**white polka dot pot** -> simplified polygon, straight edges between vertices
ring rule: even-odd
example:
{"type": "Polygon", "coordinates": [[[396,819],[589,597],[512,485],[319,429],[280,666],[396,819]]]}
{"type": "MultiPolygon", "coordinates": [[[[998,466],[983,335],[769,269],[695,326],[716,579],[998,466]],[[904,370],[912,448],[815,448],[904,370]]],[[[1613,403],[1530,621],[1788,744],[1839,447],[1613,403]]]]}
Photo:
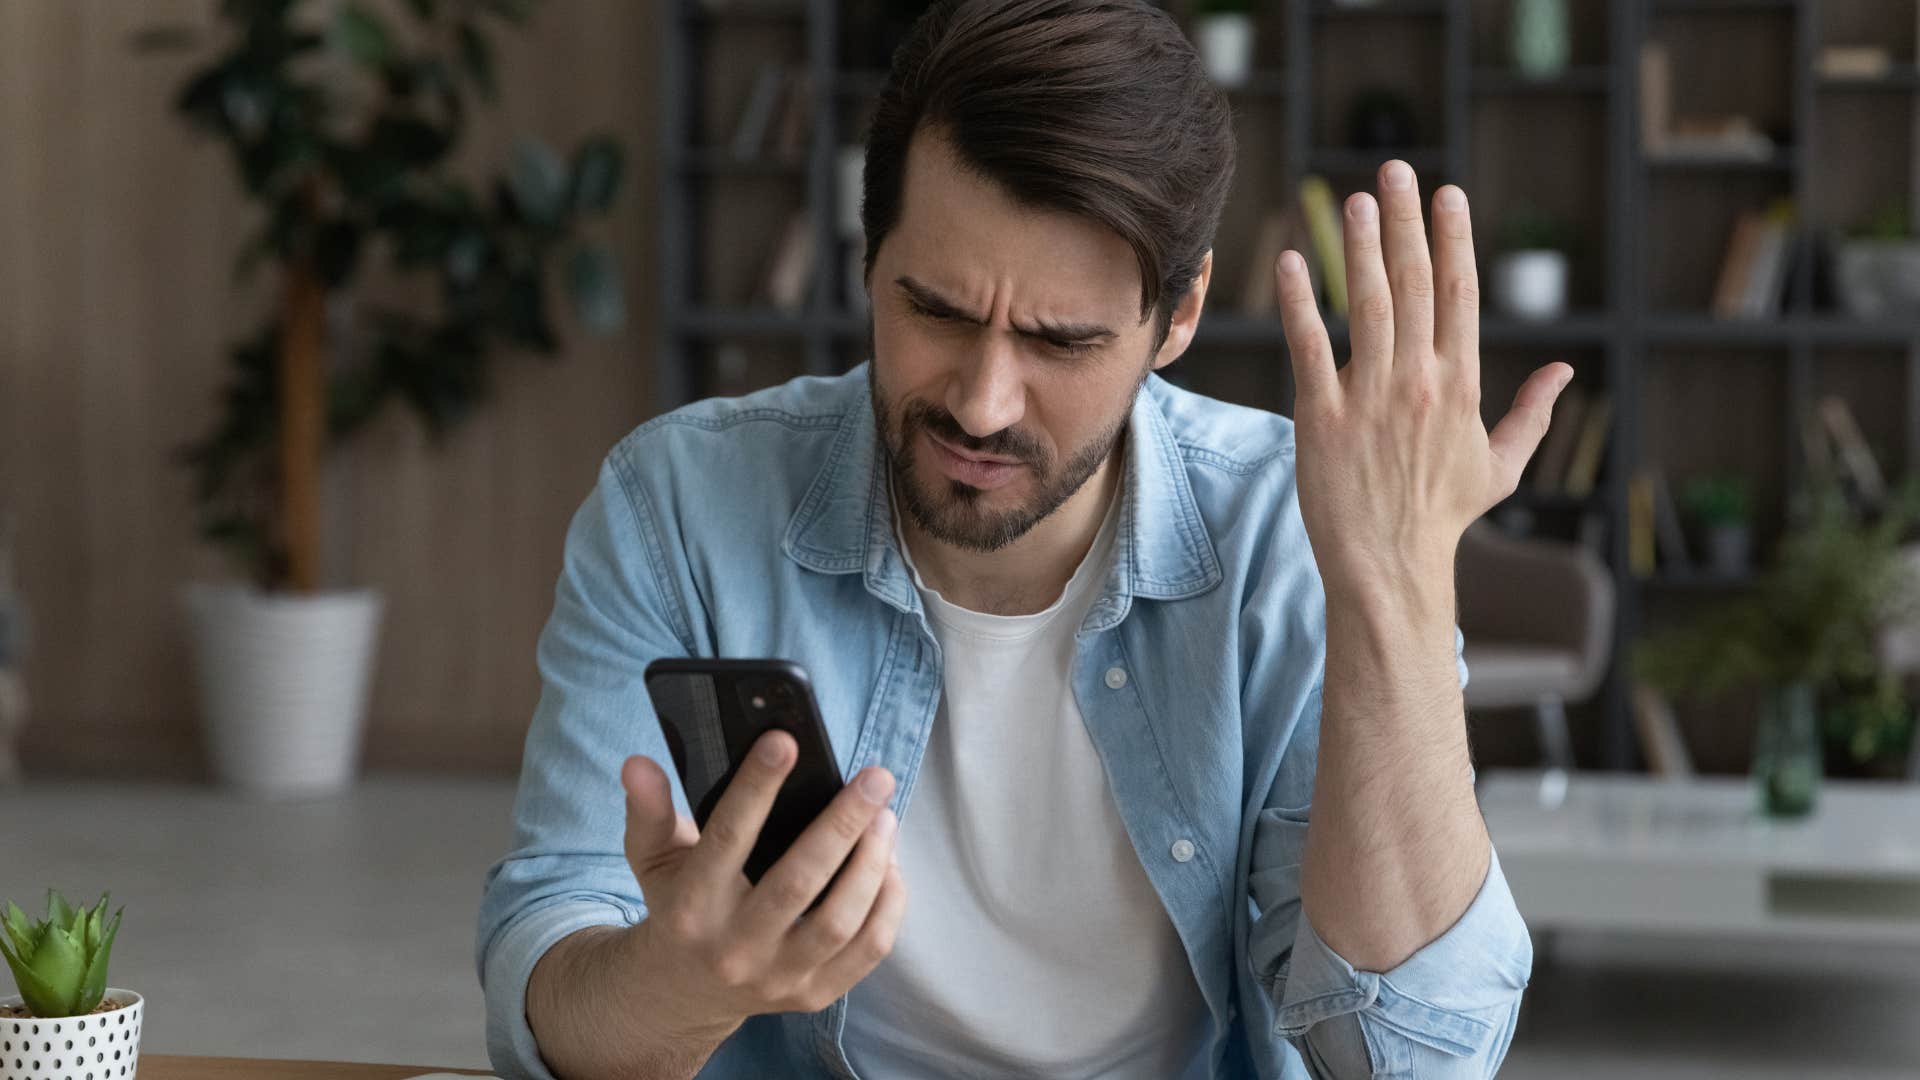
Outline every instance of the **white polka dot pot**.
{"type": "MultiPolygon", "coordinates": [[[[0,1080],[128,1080],[135,1077],[144,1000],[141,994],[108,987],[105,999],[122,1004],[122,1008],[86,1016],[51,1019],[30,1019],[0,1016],[0,1080]]],[[[0,1006],[22,1004],[18,995],[0,999],[0,1006]]]]}

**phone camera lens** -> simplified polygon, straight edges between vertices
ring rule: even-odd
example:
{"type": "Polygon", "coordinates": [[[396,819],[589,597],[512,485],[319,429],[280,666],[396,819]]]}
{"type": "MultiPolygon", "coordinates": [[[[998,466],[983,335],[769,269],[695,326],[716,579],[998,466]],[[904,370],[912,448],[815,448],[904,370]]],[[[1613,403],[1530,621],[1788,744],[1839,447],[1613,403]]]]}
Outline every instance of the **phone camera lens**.
{"type": "Polygon", "coordinates": [[[752,707],[756,709],[764,709],[766,706],[766,699],[762,696],[755,694],[750,700],[752,707]]]}

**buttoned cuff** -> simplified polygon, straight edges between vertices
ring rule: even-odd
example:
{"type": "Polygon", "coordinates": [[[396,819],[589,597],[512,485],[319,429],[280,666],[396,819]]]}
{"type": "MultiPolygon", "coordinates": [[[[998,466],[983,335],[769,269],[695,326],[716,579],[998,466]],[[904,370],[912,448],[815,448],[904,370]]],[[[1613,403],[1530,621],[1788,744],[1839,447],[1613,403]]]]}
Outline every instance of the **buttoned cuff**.
{"type": "Polygon", "coordinates": [[[1452,927],[1390,971],[1378,973],[1357,970],[1322,940],[1305,916],[1300,919],[1285,986],[1276,1016],[1275,1034],[1292,1040],[1322,1021],[1354,1012],[1420,1044],[1461,1058],[1505,1049],[1489,1045],[1511,1026],[1500,1022],[1502,1009],[1510,1011],[1529,980],[1533,952],[1526,926],[1514,903],[1495,852],[1491,853],[1486,877],[1476,898],[1452,927]]]}
{"type": "Polygon", "coordinates": [[[527,987],[536,964],[553,945],[570,934],[592,926],[629,926],[639,921],[639,914],[610,901],[568,897],[520,914],[500,931],[486,955],[482,978],[486,1007],[486,1037],[489,1059],[495,1072],[508,1080],[556,1080],[541,1057],[525,1011],[527,987]]]}

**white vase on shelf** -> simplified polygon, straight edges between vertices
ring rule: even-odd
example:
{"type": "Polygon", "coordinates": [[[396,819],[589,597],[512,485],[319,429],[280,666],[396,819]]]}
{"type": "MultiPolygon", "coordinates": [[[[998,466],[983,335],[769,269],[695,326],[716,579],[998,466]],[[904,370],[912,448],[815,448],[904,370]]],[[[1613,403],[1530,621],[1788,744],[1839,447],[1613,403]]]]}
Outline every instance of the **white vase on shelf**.
{"type": "Polygon", "coordinates": [[[1224,87],[1236,87],[1244,84],[1252,73],[1255,32],[1254,18],[1251,14],[1240,12],[1218,12],[1199,16],[1195,22],[1195,43],[1205,70],[1215,84],[1224,87]]]}

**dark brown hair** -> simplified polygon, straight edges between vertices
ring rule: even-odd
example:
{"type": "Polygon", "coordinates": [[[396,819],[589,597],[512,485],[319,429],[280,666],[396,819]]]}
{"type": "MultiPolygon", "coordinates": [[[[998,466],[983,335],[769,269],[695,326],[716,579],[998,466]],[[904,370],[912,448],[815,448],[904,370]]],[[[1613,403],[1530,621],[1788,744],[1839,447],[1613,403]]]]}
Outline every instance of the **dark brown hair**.
{"type": "Polygon", "coordinates": [[[867,135],[862,217],[866,237],[865,270],[870,275],[880,245],[899,220],[908,148],[916,131],[938,130],[962,161],[1025,205],[1075,213],[1110,227],[1134,248],[1142,280],[1141,319],[1158,311],[1157,337],[1164,335],[1172,310],[1189,289],[1212,242],[1234,171],[1235,145],[1227,100],[1205,75],[1194,49],[1170,16],[1140,0],[942,0],[920,17],[895,55],[867,135]]]}

